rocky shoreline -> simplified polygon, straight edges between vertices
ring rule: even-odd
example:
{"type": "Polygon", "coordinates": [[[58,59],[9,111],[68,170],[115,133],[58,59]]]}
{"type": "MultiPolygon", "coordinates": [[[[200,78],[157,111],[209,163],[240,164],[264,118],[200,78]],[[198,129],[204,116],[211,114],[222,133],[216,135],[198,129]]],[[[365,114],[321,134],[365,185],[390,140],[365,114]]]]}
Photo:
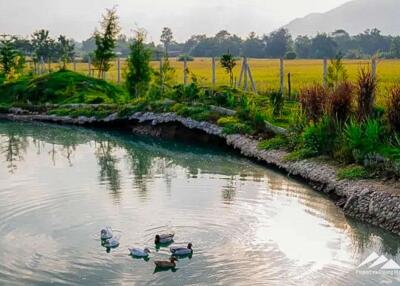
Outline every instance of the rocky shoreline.
{"type": "Polygon", "coordinates": [[[82,116],[75,118],[51,115],[35,114],[19,109],[12,109],[9,114],[0,114],[0,118],[14,120],[38,121],[62,124],[69,124],[85,126],[98,126],[102,127],[121,126],[128,128],[131,132],[156,136],[165,136],[178,138],[186,136],[204,141],[221,142],[237,150],[243,155],[282,170],[290,175],[298,177],[304,180],[316,190],[327,194],[331,197],[347,216],[363,221],[400,235],[400,184],[396,182],[384,182],[377,180],[363,180],[353,181],[337,179],[336,173],[338,168],[334,164],[318,159],[311,159],[288,162],[284,159],[288,153],[282,150],[276,150],[266,151],[257,149],[258,141],[243,135],[225,135],[221,127],[207,122],[200,122],[171,113],[158,114],[149,112],[137,112],[129,116],[119,117],[116,112],[103,119],[90,118],[82,116]]]}

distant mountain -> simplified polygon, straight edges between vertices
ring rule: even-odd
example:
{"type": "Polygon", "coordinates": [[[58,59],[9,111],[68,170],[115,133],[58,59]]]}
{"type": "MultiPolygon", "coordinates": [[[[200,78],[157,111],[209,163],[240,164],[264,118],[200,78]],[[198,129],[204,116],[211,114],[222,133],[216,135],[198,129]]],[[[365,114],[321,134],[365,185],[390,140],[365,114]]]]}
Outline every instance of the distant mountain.
{"type": "Polygon", "coordinates": [[[357,34],[367,29],[378,28],[383,34],[400,35],[400,0],[353,0],[325,13],[317,13],[311,14],[303,18],[299,18],[294,20],[284,27],[289,30],[293,36],[302,35],[314,35],[320,32],[330,33],[338,29],[343,29],[352,34],[357,34]]]}

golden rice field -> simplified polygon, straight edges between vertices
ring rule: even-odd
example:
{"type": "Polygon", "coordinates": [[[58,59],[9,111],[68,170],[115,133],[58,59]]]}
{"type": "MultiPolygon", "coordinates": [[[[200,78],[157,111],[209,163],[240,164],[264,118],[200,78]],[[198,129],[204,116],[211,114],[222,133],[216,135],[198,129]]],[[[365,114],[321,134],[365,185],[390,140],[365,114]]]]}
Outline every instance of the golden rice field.
{"type": "MultiPolygon", "coordinates": [[[[322,60],[285,60],[285,84],[287,87],[287,74],[291,73],[292,90],[295,92],[302,86],[318,82],[321,83],[323,79],[323,64],[322,60]]],[[[271,59],[250,59],[249,63],[258,91],[262,91],[274,89],[279,89],[279,60],[271,59]]],[[[389,88],[395,84],[400,84],[400,60],[379,60],[377,68],[377,73],[379,82],[378,93],[379,103],[383,102],[389,88]]],[[[212,64],[210,58],[197,58],[193,61],[188,63],[189,73],[195,75],[200,83],[206,85],[210,85],[212,76],[212,64]]],[[[369,66],[370,61],[366,60],[345,60],[344,63],[351,80],[355,80],[360,68],[369,66]]],[[[216,77],[216,85],[227,85],[229,82],[229,77],[217,62],[216,77]]],[[[183,83],[183,62],[179,62],[175,59],[170,59],[171,64],[175,69],[175,77],[177,82],[183,83]]],[[[115,63],[107,74],[107,80],[117,82],[117,66],[115,63]]],[[[88,64],[84,63],[77,63],[76,68],[78,72],[88,73],[88,64]]],[[[241,63],[239,60],[235,70],[235,78],[238,80],[241,67],[241,63]]],[[[122,76],[126,68],[126,62],[122,60],[122,76]]],[[[159,62],[152,62],[152,65],[155,69],[159,67],[159,62]]],[[[73,69],[72,63],[68,68],[73,69]]]]}

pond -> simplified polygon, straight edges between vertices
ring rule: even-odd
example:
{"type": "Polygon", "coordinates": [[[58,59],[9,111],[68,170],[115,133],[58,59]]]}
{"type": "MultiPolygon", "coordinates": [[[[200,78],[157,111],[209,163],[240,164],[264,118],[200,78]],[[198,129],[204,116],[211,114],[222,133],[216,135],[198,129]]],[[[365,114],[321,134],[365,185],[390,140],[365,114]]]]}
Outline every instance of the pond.
{"type": "Polygon", "coordinates": [[[400,261],[400,242],[397,236],[349,219],[329,199],[302,183],[252,162],[226,150],[204,146],[188,145],[174,141],[138,137],[130,134],[33,123],[0,122],[0,284],[9,285],[106,285],[294,285],[400,285],[400,273],[378,270],[371,273],[358,265],[374,252],[396,262],[400,261]],[[192,258],[180,258],[174,271],[155,271],[154,259],[169,259],[169,248],[155,248],[154,235],[170,231],[175,232],[175,244],[184,245],[192,241],[194,252],[192,258]],[[108,252],[100,243],[99,232],[104,226],[111,226],[121,237],[119,247],[108,252]],[[150,261],[134,259],[129,255],[128,247],[150,247],[150,261]]]}

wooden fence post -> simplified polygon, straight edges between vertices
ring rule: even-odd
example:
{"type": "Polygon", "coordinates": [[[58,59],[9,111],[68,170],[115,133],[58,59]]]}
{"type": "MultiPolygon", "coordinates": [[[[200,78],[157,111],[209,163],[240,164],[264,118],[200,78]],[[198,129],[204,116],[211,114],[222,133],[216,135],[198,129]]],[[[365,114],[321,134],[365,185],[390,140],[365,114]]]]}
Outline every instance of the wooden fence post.
{"type": "Polygon", "coordinates": [[[291,74],[289,71],[288,76],[288,98],[290,101],[291,97],[291,74]]]}
{"type": "Polygon", "coordinates": [[[371,60],[371,70],[372,76],[376,81],[377,75],[377,62],[376,57],[373,57],[371,60]]]}
{"type": "Polygon", "coordinates": [[[45,72],[45,65],[43,56],[41,56],[41,59],[40,68],[41,66],[40,70],[40,74],[44,74],[45,72]]]}
{"type": "Polygon", "coordinates": [[[121,80],[121,68],[120,55],[118,55],[117,60],[117,83],[120,84],[121,80]]]}
{"type": "Polygon", "coordinates": [[[327,81],[328,67],[327,58],[324,58],[323,61],[323,84],[324,88],[327,88],[327,83],[328,85],[327,81]]]}
{"type": "Polygon", "coordinates": [[[280,58],[280,90],[283,96],[284,92],[284,59],[282,58],[280,58]]]}
{"type": "Polygon", "coordinates": [[[160,74],[161,90],[161,95],[163,94],[164,86],[163,68],[163,60],[161,55],[160,60],[160,74]]]}
{"type": "Polygon", "coordinates": [[[248,91],[248,70],[247,61],[247,57],[244,57],[243,65],[244,77],[244,90],[247,91],[248,91]]]}
{"type": "Polygon", "coordinates": [[[241,70],[239,77],[239,81],[238,81],[236,86],[239,87],[242,85],[242,82],[245,70],[245,58],[243,58],[243,60],[241,70]]]}
{"type": "Polygon", "coordinates": [[[215,57],[212,57],[212,84],[215,89],[216,81],[216,66],[215,57]]]}
{"type": "Polygon", "coordinates": [[[254,93],[257,94],[257,90],[255,82],[253,78],[251,70],[249,65],[247,63],[247,70],[248,74],[252,87],[254,93]]]}
{"type": "Polygon", "coordinates": [[[185,55],[184,57],[184,72],[183,70],[184,74],[184,85],[187,85],[188,81],[188,70],[187,59],[185,55]]]}
{"type": "Polygon", "coordinates": [[[91,68],[91,58],[92,57],[88,56],[88,75],[91,76],[92,75],[91,68]]]}

